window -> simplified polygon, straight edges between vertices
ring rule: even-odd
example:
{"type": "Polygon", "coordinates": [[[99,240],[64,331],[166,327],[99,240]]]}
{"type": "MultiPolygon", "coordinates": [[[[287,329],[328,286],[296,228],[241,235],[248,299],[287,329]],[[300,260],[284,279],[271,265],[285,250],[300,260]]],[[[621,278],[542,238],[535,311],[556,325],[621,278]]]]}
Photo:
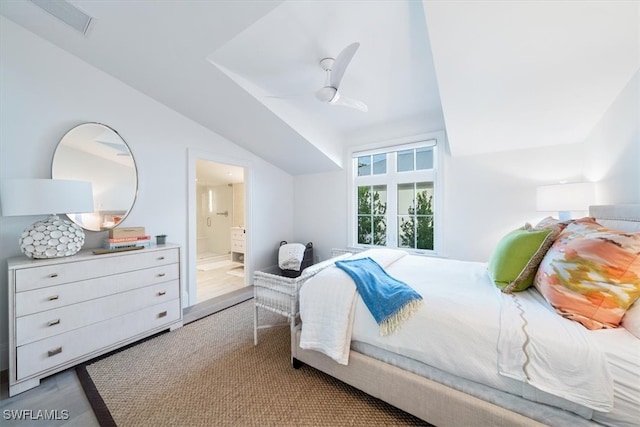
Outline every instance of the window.
{"type": "Polygon", "coordinates": [[[405,248],[411,250],[435,252],[438,246],[438,199],[439,195],[437,173],[437,139],[429,139],[414,143],[390,146],[352,153],[352,184],[350,193],[352,204],[351,244],[359,246],[381,246],[405,248]]]}

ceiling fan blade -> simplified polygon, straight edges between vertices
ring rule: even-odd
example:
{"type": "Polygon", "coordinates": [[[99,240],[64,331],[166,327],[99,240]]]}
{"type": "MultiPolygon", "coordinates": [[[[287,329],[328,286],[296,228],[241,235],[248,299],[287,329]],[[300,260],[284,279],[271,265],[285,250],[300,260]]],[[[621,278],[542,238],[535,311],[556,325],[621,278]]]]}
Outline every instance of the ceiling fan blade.
{"type": "Polygon", "coordinates": [[[368,106],[363,102],[355,99],[342,96],[337,92],[335,96],[329,103],[331,105],[338,106],[342,106],[352,108],[364,112],[368,112],[368,106]]]}
{"type": "Polygon", "coordinates": [[[330,83],[334,88],[338,89],[346,69],[359,47],[361,43],[356,42],[349,45],[338,55],[333,64],[331,71],[331,78],[330,83]]]}

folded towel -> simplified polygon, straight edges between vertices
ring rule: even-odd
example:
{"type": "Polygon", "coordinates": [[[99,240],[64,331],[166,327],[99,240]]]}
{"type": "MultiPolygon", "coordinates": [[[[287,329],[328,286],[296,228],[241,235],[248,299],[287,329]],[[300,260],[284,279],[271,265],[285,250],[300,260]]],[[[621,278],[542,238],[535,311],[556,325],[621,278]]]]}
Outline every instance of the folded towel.
{"type": "Polygon", "coordinates": [[[359,259],[340,261],[335,262],[336,266],[345,271],[354,281],[359,294],[380,327],[380,335],[389,335],[399,328],[404,321],[408,319],[419,306],[423,303],[422,296],[405,283],[392,277],[378,264],[372,259],[368,257],[359,259]]]}
{"type": "Polygon", "coordinates": [[[300,271],[301,264],[303,260],[306,247],[302,244],[298,243],[292,243],[290,244],[284,244],[280,246],[279,253],[279,267],[284,270],[291,270],[300,271]]]}

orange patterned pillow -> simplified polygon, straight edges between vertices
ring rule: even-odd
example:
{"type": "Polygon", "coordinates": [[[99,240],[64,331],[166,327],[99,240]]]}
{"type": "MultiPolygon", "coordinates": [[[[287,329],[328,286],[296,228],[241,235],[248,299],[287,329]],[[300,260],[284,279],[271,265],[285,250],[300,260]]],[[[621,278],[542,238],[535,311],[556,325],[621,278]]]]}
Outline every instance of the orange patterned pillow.
{"type": "Polygon", "coordinates": [[[550,216],[543,219],[539,222],[533,227],[535,230],[552,229],[560,229],[560,231],[564,230],[568,223],[568,221],[561,221],[557,219],[550,216]]]}
{"type": "Polygon", "coordinates": [[[574,222],[567,226],[544,257],[536,274],[534,285],[560,315],[579,322],[589,329],[613,328],[618,326],[627,309],[640,297],[640,233],[629,233],[607,229],[594,222],[574,222]]]}
{"type": "Polygon", "coordinates": [[[594,224],[598,225],[594,217],[585,217],[577,219],[571,219],[563,221],[549,216],[539,221],[533,229],[538,230],[559,228],[561,231],[565,229],[568,224],[575,223],[581,223],[594,224]]]}

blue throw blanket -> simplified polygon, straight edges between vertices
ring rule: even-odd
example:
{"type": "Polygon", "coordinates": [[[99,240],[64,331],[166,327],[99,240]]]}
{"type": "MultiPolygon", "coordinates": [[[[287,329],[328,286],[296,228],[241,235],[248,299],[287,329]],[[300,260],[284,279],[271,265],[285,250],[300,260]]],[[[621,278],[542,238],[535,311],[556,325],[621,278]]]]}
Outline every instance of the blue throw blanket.
{"type": "Polygon", "coordinates": [[[422,296],[405,283],[392,277],[378,264],[372,259],[368,257],[359,259],[339,261],[334,264],[345,271],[354,281],[361,297],[380,327],[380,335],[388,335],[398,329],[403,321],[409,318],[414,311],[422,304],[422,296]]]}

